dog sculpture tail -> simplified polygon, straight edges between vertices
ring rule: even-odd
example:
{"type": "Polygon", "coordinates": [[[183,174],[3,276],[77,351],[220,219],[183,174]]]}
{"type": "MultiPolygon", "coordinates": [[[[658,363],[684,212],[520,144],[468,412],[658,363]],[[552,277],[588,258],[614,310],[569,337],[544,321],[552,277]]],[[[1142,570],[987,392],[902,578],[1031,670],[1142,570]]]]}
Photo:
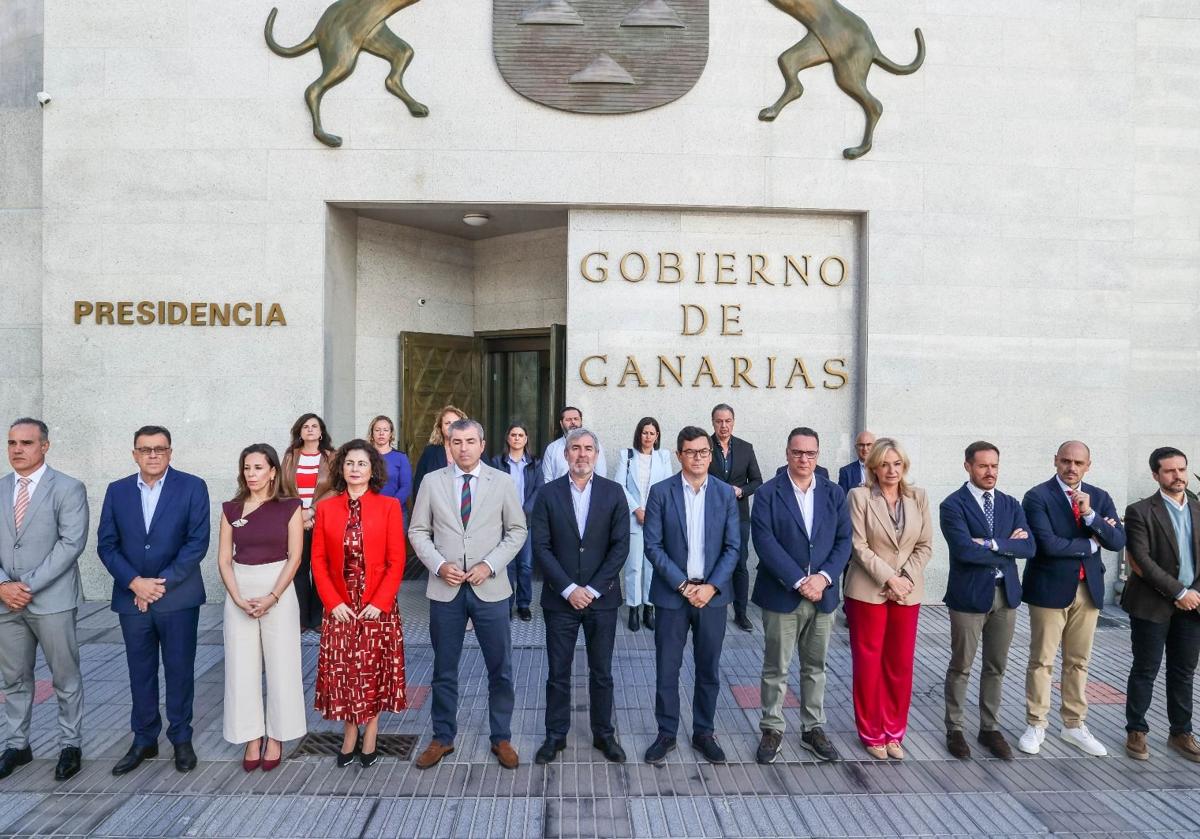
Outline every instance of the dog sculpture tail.
{"type": "Polygon", "coordinates": [[[897,75],[905,75],[913,73],[922,66],[925,56],[925,44],[921,30],[917,28],[915,33],[918,49],[916,57],[909,65],[899,65],[877,51],[874,62],[887,71],[897,75]]]}
{"type": "Polygon", "coordinates": [[[307,38],[295,46],[289,47],[282,46],[275,41],[273,35],[273,25],[277,15],[278,9],[274,7],[270,12],[265,25],[265,37],[267,45],[273,52],[282,57],[295,57],[308,52],[317,46],[317,38],[315,29],[307,38]]]}

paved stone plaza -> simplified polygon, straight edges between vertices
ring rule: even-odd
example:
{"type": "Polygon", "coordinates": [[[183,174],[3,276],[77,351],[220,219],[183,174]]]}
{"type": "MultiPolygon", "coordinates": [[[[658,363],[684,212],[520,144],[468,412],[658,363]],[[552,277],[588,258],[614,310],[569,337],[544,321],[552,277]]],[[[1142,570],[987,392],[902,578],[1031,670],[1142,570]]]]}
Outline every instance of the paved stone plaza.
{"type": "MultiPolygon", "coordinates": [[[[1200,832],[1200,769],[1166,750],[1161,684],[1151,719],[1153,759],[1140,765],[1123,757],[1123,688],[1128,666],[1128,630],[1123,613],[1110,607],[1103,616],[1092,669],[1090,728],[1111,750],[1108,759],[1087,758],[1050,736],[1040,757],[1005,763],[978,755],[970,762],[956,762],[943,749],[941,684],[948,655],[948,620],[943,607],[923,608],[907,761],[876,763],[863,754],[853,735],[848,638],[840,627],[831,643],[828,705],[830,734],[847,760],[823,766],[798,747],[796,703],[788,702],[789,731],[779,763],[768,768],[754,764],[761,634],[745,635],[731,626],[726,642],[717,730],[731,762],[719,768],[700,762],[684,740],[662,769],[643,765],[639,757],[653,738],[653,648],[650,633],[621,630],[617,648],[617,729],[632,762],[609,765],[590,747],[586,711],[586,678],[582,654],[576,661],[576,711],[569,749],[549,768],[531,764],[542,735],[545,667],[541,621],[513,623],[517,706],[512,730],[524,764],[512,773],[499,768],[487,750],[485,678],[477,648],[466,650],[458,748],[436,769],[420,772],[408,761],[384,758],[374,768],[336,770],[330,757],[292,758],[271,774],[241,772],[239,748],[222,742],[222,642],[219,606],[202,612],[195,723],[199,768],[186,776],[175,772],[164,736],[160,758],[117,780],[109,770],[129,744],[126,670],[119,628],[105,604],[88,604],[79,620],[87,695],[85,770],[63,785],[52,780],[57,747],[53,692],[44,666],[39,668],[33,763],[0,784],[1,836],[372,837],[776,837],[1104,835],[1195,836],[1200,832]]],[[[409,583],[401,595],[412,710],[384,718],[384,733],[428,735],[427,695],[432,661],[421,585],[409,583]]],[[[1023,726],[1022,694],[1028,627],[1022,610],[1006,692],[1003,727],[1014,741],[1023,726]]],[[[316,636],[307,635],[303,654],[310,697],[317,653],[316,636]]],[[[311,715],[313,729],[332,728],[311,715]]],[[[691,724],[686,695],[683,730],[691,724]]]]}

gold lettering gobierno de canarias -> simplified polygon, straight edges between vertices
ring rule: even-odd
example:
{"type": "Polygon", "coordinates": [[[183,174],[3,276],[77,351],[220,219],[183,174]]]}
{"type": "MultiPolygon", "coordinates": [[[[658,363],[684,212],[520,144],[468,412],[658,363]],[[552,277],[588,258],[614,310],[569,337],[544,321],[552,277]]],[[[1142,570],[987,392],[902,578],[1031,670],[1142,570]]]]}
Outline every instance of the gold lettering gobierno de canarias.
{"type": "Polygon", "coordinates": [[[254,326],[259,327],[286,326],[287,322],[282,305],[276,302],[189,302],[160,300],[154,301],[98,301],[76,300],[74,304],[74,323],[78,325],[88,322],[98,325],[118,326],[123,325],[181,325],[223,327],[236,326],[241,327],[254,326]]]}

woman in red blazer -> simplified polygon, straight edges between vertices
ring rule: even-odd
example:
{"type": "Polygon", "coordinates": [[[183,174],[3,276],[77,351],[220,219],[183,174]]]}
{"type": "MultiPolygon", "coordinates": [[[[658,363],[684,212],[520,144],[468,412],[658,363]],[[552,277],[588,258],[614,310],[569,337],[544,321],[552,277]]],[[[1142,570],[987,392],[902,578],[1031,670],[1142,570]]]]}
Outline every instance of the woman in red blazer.
{"type": "Polygon", "coordinates": [[[386,480],[386,466],[374,447],[358,438],[343,445],[334,456],[331,472],[334,495],[317,504],[312,552],[312,574],[326,613],[322,626],[314,705],[325,718],[344,722],[344,740],[336,765],[345,768],[357,758],[365,768],[377,761],[376,739],[380,712],[406,709],[402,626],[396,600],[406,562],[402,511],[398,500],[379,494],[386,480]]]}

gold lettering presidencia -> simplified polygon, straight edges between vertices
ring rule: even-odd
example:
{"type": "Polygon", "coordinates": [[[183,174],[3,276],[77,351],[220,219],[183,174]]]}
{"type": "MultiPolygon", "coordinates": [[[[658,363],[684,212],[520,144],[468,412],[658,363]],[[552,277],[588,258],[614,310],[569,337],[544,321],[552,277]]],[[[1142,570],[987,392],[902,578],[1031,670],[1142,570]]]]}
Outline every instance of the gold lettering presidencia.
{"type": "Polygon", "coordinates": [[[266,327],[287,325],[284,309],[280,303],[251,302],[223,303],[203,301],[102,301],[74,300],[73,305],[73,323],[77,325],[88,323],[102,326],[151,325],[211,327],[247,326],[266,327]]]}

